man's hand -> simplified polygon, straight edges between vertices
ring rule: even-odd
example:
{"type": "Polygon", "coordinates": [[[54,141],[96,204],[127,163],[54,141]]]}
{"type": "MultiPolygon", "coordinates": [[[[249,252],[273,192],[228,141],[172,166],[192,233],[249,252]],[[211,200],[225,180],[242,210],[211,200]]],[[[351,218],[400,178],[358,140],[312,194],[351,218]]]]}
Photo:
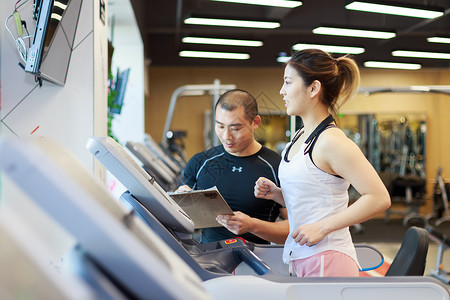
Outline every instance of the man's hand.
{"type": "Polygon", "coordinates": [[[239,235],[252,231],[253,223],[253,218],[239,211],[235,212],[234,211],[234,215],[220,215],[216,217],[217,222],[220,224],[236,235],[239,235]]]}
{"type": "Polygon", "coordinates": [[[183,185],[179,187],[175,192],[175,193],[182,192],[192,191],[192,189],[187,185],[183,185]]]}

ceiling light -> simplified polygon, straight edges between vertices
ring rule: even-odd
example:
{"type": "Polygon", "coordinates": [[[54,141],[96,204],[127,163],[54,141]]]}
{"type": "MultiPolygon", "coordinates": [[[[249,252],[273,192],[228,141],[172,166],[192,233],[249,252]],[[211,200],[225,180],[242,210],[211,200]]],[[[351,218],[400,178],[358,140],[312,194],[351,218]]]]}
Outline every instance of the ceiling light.
{"type": "Polygon", "coordinates": [[[355,1],[345,6],[346,9],[353,10],[369,12],[395,15],[413,17],[431,19],[436,18],[441,16],[445,13],[436,9],[432,9],[422,8],[406,7],[398,5],[388,4],[383,4],[383,2],[376,3],[363,1],[355,1]]]}
{"type": "Polygon", "coordinates": [[[63,10],[65,10],[67,7],[67,5],[58,1],[54,1],[54,4],[53,5],[62,9],[63,10]]]}
{"type": "Polygon", "coordinates": [[[245,4],[259,5],[272,6],[290,8],[294,8],[302,5],[302,2],[300,1],[277,0],[211,0],[214,1],[227,2],[245,4]]]}
{"type": "Polygon", "coordinates": [[[397,50],[392,52],[393,57],[394,56],[401,57],[408,57],[423,58],[444,59],[450,59],[450,53],[427,52],[413,51],[401,50],[397,50]]]}
{"type": "Polygon", "coordinates": [[[192,17],[184,20],[184,24],[197,25],[203,25],[224,26],[239,27],[260,28],[271,29],[276,28],[280,26],[279,22],[256,21],[238,20],[222,19],[202,18],[192,17]]]}
{"type": "Polygon", "coordinates": [[[192,37],[185,37],[181,39],[183,43],[207,44],[222,45],[238,46],[259,47],[263,45],[263,41],[247,40],[228,39],[216,38],[192,37]]]}
{"type": "Polygon", "coordinates": [[[308,44],[298,43],[300,44],[296,44],[291,48],[294,50],[299,51],[305,49],[310,49],[312,48],[319,49],[326,52],[335,53],[356,54],[360,54],[366,51],[365,50],[365,49],[361,47],[340,46],[326,45],[312,44],[308,44]]]}
{"type": "Polygon", "coordinates": [[[445,43],[450,44],[450,38],[438,37],[431,37],[427,38],[428,43],[429,42],[438,43],[445,43]]]}
{"type": "Polygon", "coordinates": [[[366,61],[365,63],[364,61],[364,66],[370,68],[380,68],[399,69],[416,70],[421,69],[421,65],[420,64],[406,63],[384,62],[376,61],[366,61]]]}
{"type": "Polygon", "coordinates": [[[52,19],[54,19],[58,21],[61,21],[62,17],[62,16],[56,13],[52,13],[50,17],[52,19]]]}
{"type": "Polygon", "coordinates": [[[329,35],[344,36],[357,37],[370,38],[389,39],[394,37],[397,35],[393,32],[387,32],[370,30],[356,29],[351,29],[331,27],[318,27],[313,29],[313,33],[318,34],[329,35]]]}
{"type": "Polygon", "coordinates": [[[278,54],[277,61],[277,62],[284,63],[285,63],[291,59],[291,56],[287,56],[289,55],[285,52],[281,52],[278,54]]]}
{"type": "Polygon", "coordinates": [[[277,58],[277,62],[284,63],[288,62],[291,58],[291,56],[280,56],[278,57],[277,58]]]}
{"type": "Polygon", "coordinates": [[[245,60],[250,58],[250,55],[245,53],[238,53],[218,52],[196,51],[180,51],[179,54],[180,57],[184,57],[203,58],[207,58],[226,59],[230,59],[245,60]]]}

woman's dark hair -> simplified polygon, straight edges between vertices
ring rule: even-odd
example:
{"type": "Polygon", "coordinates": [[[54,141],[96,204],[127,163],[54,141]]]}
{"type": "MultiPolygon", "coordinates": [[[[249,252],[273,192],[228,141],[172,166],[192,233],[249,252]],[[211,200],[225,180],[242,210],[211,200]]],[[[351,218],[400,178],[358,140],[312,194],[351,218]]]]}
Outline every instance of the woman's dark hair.
{"type": "Polygon", "coordinates": [[[295,68],[304,81],[306,86],[311,85],[313,81],[317,80],[321,83],[322,91],[320,95],[320,101],[327,106],[332,114],[336,114],[339,107],[355,95],[358,90],[360,79],[360,74],[359,69],[355,61],[346,55],[335,59],[330,54],[318,49],[305,49],[295,53],[287,63],[291,67],[295,68]]]}
{"type": "Polygon", "coordinates": [[[258,114],[258,107],[256,99],[248,92],[244,90],[238,89],[233,89],[226,92],[220,96],[216,104],[215,109],[220,105],[222,109],[224,109],[228,111],[232,111],[241,106],[244,107],[245,116],[251,123],[258,114]]]}

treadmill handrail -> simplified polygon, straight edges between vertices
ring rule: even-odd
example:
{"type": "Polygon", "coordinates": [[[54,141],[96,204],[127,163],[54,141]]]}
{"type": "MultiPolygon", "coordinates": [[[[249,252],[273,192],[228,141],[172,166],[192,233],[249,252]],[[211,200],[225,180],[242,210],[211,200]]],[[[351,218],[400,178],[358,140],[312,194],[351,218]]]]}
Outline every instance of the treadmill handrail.
{"type": "Polygon", "coordinates": [[[202,92],[209,92],[213,91],[214,92],[218,90],[230,90],[236,88],[234,84],[221,85],[219,81],[216,79],[214,84],[192,85],[186,85],[178,87],[172,94],[167,115],[166,120],[164,126],[162,138],[161,140],[161,144],[167,147],[167,132],[169,131],[173,116],[174,109],[176,104],[179,97],[182,93],[187,91],[202,92]]]}

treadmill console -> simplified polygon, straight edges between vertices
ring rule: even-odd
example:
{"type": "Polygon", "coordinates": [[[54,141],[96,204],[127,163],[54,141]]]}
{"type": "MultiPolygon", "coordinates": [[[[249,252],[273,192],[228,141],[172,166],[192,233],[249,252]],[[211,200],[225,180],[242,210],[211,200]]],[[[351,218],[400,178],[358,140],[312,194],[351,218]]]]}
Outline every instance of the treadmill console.
{"type": "Polygon", "coordinates": [[[182,233],[194,233],[194,222],[184,211],[160,186],[145,170],[140,167],[126,151],[123,147],[110,137],[93,137],[88,140],[87,147],[92,154],[129,190],[131,194],[156,215],[163,224],[169,228],[182,233]]]}

